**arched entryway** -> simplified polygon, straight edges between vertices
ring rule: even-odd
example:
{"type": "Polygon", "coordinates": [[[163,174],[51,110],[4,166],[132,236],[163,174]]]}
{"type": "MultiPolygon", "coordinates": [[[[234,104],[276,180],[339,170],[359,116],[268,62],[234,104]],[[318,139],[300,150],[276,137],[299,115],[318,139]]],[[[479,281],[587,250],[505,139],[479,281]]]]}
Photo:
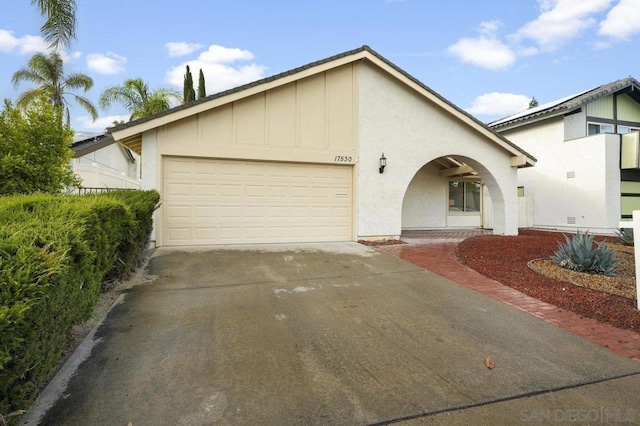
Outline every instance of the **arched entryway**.
{"type": "Polygon", "coordinates": [[[491,173],[479,162],[467,157],[456,155],[447,155],[435,159],[423,165],[415,174],[408,185],[404,195],[402,206],[402,231],[409,231],[429,229],[464,228],[492,228],[494,215],[504,219],[504,203],[502,191],[491,173]],[[500,208],[502,212],[495,211],[500,208]]]}

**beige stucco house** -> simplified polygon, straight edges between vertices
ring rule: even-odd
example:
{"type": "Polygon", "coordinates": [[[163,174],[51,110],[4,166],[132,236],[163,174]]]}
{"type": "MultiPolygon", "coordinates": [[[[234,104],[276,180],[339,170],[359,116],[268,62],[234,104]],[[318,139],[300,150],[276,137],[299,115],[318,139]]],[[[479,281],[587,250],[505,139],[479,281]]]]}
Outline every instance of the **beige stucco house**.
{"type": "Polygon", "coordinates": [[[524,169],[518,172],[519,195],[529,197],[533,200],[533,227],[566,230],[586,230],[603,233],[614,233],[619,226],[620,220],[631,218],[632,211],[640,208],[640,83],[632,77],[627,77],[551,102],[493,122],[488,125],[497,132],[533,154],[538,160],[534,168],[524,169]]]}
{"type": "Polygon", "coordinates": [[[360,239],[398,238],[403,229],[426,229],[456,227],[481,227],[483,214],[491,214],[495,234],[517,235],[518,209],[516,186],[517,169],[534,165],[535,159],[366,46],[110,129],[114,138],[142,156],[142,188],[160,190],[163,206],[156,212],[154,238],[157,246],[294,242],[353,241],[360,239]],[[491,212],[483,212],[484,197],[491,197],[491,212]]]}

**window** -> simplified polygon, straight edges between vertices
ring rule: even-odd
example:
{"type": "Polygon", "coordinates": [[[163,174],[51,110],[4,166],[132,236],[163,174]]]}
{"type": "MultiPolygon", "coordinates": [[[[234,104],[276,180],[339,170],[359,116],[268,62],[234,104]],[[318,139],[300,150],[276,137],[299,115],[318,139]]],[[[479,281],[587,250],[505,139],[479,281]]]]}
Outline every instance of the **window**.
{"type": "Polygon", "coordinates": [[[449,212],[480,212],[481,202],[481,184],[477,181],[449,181],[449,212]]]}
{"type": "Polygon", "coordinates": [[[629,133],[635,131],[640,131],[640,128],[636,128],[628,126],[618,126],[618,133],[620,134],[624,134],[629,133]]]}
{"type": "Polygon", "coordinates": [[[517,193],[518,197],[524,197],[525,195],[524,186],[518,186],[517,189],[517,193]]]}
{"type": "Polygon", "coordinates": [[[613,133],[613,125],[609,124],[604,124],[588,123],[588,135],[593,135],[603,133],[613,133]]]}

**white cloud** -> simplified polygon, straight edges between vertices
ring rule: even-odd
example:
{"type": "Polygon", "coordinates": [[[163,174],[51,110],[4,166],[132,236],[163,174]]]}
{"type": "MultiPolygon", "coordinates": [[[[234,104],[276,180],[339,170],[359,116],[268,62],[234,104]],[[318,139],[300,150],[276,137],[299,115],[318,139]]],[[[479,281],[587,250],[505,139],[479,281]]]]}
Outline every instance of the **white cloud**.
{"type": "Polygon", "coordinates": [[[479,31],[483,34],[490,36],[494,36],[499,28],[503,25],[502,24],[499,20],[494,20],[490,21],[484,21],[480,23],[479,27],[479,31]]]}
{"type": "Polygon", "coordinates": [[[594,43],[593,47],[597,50],[602,50],[607,49],[613,46],[613,43],[606,41],[598,41],[594,43]]]}
{"type": "Polygon", "coordinates": [[[12,32],[6,30],[0,29],[0,52],[10,52],[20,44],[19,40],[14,36],[12,32]]]}
{"type": "Polygon", "coordinates": [[[184,56],[192,53],[202,48],[203,46],[197,43],[177,42],[168,42],[165,44],[165,48],[166,48],[170,57],[175,57],[184,56]]]}
{"type": "Polygon", "coordinates": [[[20,41],[19,50],[21,54],[28,54],[42,52],[46,53],[49,49],[48,44],[42,37],[38,36],[25,35],[19,39],[20,41]]]}
{"type": "Polygon", "coordinates": [[[493,92],[481,95],[474,99],[471,107],[467,108],[467,112],[474,115],[481,115],[495,117],[502,117],[511,115],[524,110],[528,108],[531,97],[516,94],[493,92]]]}
{"type": "Polygon", "coordinates": [[[537,54],[540,53],[539,49],[535,47],[521,47],[517,49],[517,52],[518,56],[532,56],[537,54]]]}
{"type": "Polygon", "coordinates": [[[613,0],[538,0],[542,13],[534,20],[524,25],[511,38],[516,43],[528,39],[533,40],[542,50],[553,51],[578,36],[597,22],[592,16],[607,9],[613,0]]]}
{"type": "Polygon", "coordinates": [[[505,69],[512,65],[516,60],[516,55],[510,47],[500,41],[496,34],[502,23],[497,20],[491,21],[484,21],[479,24],[478,31],[482,34],[476,38],[461,38],[454,44],[448,47],[448,52],[458,57],[461,61],[484,68],[495,70],[505,69]]]}
{"type": "Polygon", "coordinates": [[[61,51],[59,52],[64,63],[70,63],[80,58],[82,54],[82,53],[78,51],[75,51],[71,53],[69,53],[65,51],[61,51]]]}
{"type": "Polygon", "coordinates": [[[8,53],[16,50],[21,54],[27,54],[39,52],[48,52],[48,44],[39,36],[26,35],[21,37],[14,36],[13,32],[1,29],[0,30],[0,51],[8,53]]]}
{"type": "Polygon", "coordinates": [[[251,60],[255,57],[251,52],[237,48],[229,48],[217,45],[211,45],[207,50],[199,55],[199,59],[205,62],[221,64],[244,60],[251,60]]]}
{"type": "Polygon", "coordinates": [[[627,40],[633,35],[640,32],[640,0],[620,0],[608,13],[604,21],[601,22],[599,28],[599,35],[621,40],[627,40]]]}
{"type": "Polygon", "coordinates": [[[100,117],[93,122],[91,116],[82,116],[78,117],[73,121],[78,124],[73,127],[87,131],[103,131],[109,127],[113,127],[114,121],[129,121],[130,115],[108,115],[110,116],[100,117]]]}
{"type": "MultiPolygon", "coordinates": [[[[463,38],[453,45],[447,49],[464,62],[485,68],[497,70],[507,68],[515,63],[518,57],[532,56],[545,52],[552,52],[581,35],[589,28],[595,27],[597,16],[610,8],[613,0],[538,0],[539,15],[502,40],[497,35],[497,31],[503,24],[499,21],[485,21],[480,24],[478,30],[481,34],[476,38],[463,38]]],[[[618,4],[613,7],[600,27],[600,34],[613,38],[624,39],[640,31],[640,0],[619,0],[618,4]]],[[[608,45],[601,41],[594,44],[595,49],[603,49],[608,45]]]]}
{"type": "Polygon", "coordinates": [[[211,94],[228,89],[263,78],[267,68],[262,65],[251,63],[244,65],[238,65],[233,62],[252,60],[254,56],[250,51],[215,45],[211,45],[207,51],[201,53],[197,59],[185,62],[170,69],[166,74],[166,81],[177,88],[182,88],[186,64],[189,65],[193,75],[196,89],[199,71],[201,68],[205,77],[207,93],[211,94]]]}
{"type": "Polygon", "coordinates": [[[94,53],[87,55],[87,66],[93,71],[99,74],[110,75],[125,71],[125,63],[127,62],[127,58],[116,54],[112,52],[108,52],[105,54],[94,53]]]}
{"type": "Polygon", "coordinates": [[[495,70],[505,69],[514,64],[516,60],[516,56],[509,46],[506,45],[496,38],[491,38],[482,36],[477,38],[463,38],[447,49],[451,53],[464,62],[484,68],[495,70]]]}
{"type": "MultiPolygon", "coordinates": [[[[27,35],[20,37],[15,37],[11,31],[0,29],[0,52],[10,53],[14,51],[20,54],[49,53],[50,50],[47,44],[42,37],[38,36],[27,35]]],[[[59,53],[64,63],[69,63],[74,61],[81,57],[81,52],[75,51],[70,53],[63,50],[58,50],[59,53]]]]}

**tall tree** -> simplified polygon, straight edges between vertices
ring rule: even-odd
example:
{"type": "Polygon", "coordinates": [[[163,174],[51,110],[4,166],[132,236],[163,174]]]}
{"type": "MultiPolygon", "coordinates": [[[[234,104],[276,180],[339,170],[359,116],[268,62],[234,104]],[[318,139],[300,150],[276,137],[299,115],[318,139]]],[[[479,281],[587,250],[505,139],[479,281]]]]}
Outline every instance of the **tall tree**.
{"type": "Polygon", "coordinates": [[[99,104],[101,108],[106,109],[115,103],[120,104],[131,113],[130,120],[133,120],[164,111],[172,107],[172,102],[179,103],[183,100],[178,92],[168,89],[162,88],[151,91],[146,83],[140,78],[126,79],[124,84],[110,86],[106,88],[99,98],[99,104]]]}
{"type": "Polygon", "coordinates": [[[66,122],[70,125],[70,118],[69,103],[65,96],[72,96],[74,100],[88,112],[94,120],[98,117],[97,109],[88,98],[70,92],[67,90],[80,89],[86,92],[93,87],[93,79],[87,75],[82,73],[64,74],[62,57],[56,52],[52,52],[47,55],[40,53],[35,54],[29,61],[27,65],[14,73],[12,77],[12,82],[16,88],[24,81],[34,83],[37,87],[24,92],[18,97],[16,105],[23,109],[43,93],[53,105],[64,109],[66,114],[66,122]]]}
{"type": "Polygon", "coordinates": [[[69,46],[72,39],[76,37],[76,29],[77,25],[76,16],[76,0],[31,0],[31,4],[37,7],[41,15],[45,17],[46,21],[41,28],[41,32],[45,40],[49,43],[49,47],[55,49],[69,46]]]}
{"type": "Polygon", "coordinates": [[[193,85],[193,80],[189,65],[186,65],[186,72],[184,76],[183,93],[183,103],[187,103],[195,100],[195,95],[196,97],[195,91],[193,85]]]}
{"type": "Polygon", "coordinates": [[[537,107],[539,104],[536,98],[534,97],[532,97],[529,103],[529,105],[528,109],[531,109],[537,107]]]}
{"type": "Polygon", "coordinates": [[[199,72],[198,94],[198,99],[200,99],[206,97],[205,79],[204,76],[202,69],[200,69],[199,72]]]}

